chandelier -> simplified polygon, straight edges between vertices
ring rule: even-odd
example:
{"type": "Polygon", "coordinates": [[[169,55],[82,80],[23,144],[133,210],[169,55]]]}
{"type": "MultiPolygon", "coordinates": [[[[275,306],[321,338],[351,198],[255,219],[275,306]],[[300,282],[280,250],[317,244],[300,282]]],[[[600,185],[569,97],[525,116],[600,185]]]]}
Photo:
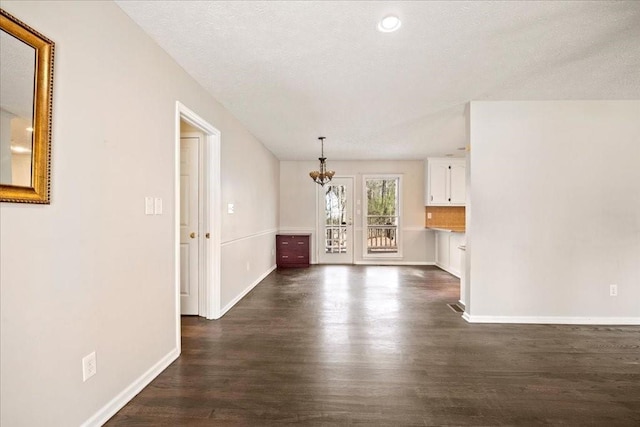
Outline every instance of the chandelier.
{"type": "Polygon", "coordinates": [[[327,183],[330,182],[335,173],[335,172],[330,170],[326,170],[326,159],[323,152],[323,145],[325,137],[320,137],[318,138],[321,142],[321,156],[319,159],[320,163],[319,170],[313,171],[309,173],[310,177],[318,184],[322,186],[327,183]]]}

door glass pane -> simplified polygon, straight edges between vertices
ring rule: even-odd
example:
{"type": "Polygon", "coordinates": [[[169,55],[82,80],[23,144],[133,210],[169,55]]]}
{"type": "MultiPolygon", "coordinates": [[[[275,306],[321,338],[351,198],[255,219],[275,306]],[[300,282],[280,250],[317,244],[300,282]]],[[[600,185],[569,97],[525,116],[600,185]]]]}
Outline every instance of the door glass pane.
{"type": "Polygon", "coordinates": [[[398,225],[399,178],[394,178],[390,179],[366,179],[367,205],[367,254],[392,254],[398,252],[398,235],[397,231],[398,225]]]}
{"type": "Polygon", "coordinates": [[[347,249],[346,187],[343,185],[325,185],[325,253],[346,253],[347,249]]]}

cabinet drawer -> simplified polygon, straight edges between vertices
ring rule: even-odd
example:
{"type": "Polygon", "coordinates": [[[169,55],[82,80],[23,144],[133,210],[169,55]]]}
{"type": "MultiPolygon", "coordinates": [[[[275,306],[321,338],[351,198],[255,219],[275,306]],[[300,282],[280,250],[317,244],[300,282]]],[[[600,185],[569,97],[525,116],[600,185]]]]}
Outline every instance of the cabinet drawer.
{"type": "Polygon", "coordinates": [[[287,263],[301,263],[305,264],[309,263],[309,259],[308,255],[304,254],[283,254],[279,256],[279,261],[287,263]]]}
{"type": "Polygon", "coordinates": [[[290,250],[303,249],[307,249],[309,245],[308,240],[309,239],[283,239],[278,242],[278,246],[282,248],[285,248],[290,250]]]}
{"type": "Polygon", "coordinates": [[[276,236],[276,261],[278,267],[305,267],[309,266],[310,260],[310,235],[298,235],[294,234],[290,235],[282,234],[276,236]]]}

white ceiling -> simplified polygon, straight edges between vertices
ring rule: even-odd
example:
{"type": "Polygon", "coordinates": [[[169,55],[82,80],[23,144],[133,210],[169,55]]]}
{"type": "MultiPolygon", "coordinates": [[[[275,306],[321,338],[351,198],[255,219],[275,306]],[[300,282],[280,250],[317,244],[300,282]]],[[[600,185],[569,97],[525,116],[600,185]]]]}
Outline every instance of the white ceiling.
{"type": "Polygon", "coordinates": [[[553,2],[513,1],[468,2],[262,1],[117,1],[120,7],[279,158],[284,160],[315,159],[319,153],[318,136],[326,136],[325,155],[330,159],[422,159],[426,156],[460,152],[455,149],[465,145],[464,105],[471,100],[640,99],[640,2],[587,1],[553,2]],[[402,28],[393,34],[376,31],[377,21],[391,12],[402,19],[402,28]]]}

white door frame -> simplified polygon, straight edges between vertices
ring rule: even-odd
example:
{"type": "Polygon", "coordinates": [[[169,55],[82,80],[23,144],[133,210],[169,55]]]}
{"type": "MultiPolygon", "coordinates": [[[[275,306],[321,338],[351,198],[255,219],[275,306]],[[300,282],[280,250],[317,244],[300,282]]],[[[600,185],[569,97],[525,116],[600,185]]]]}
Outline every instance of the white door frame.
{"type": "MultiPolygon", "coordinates": [[[[321,251],[324,250],[324,237],[325,233],[324,226],[320,224],[320,204],[319,202],[321,194],[321,190],[325,187],[316,184],[316,194],[315,201],[316,199],[315,220],[316,225],[315,228],[317,237],[315,247],[316,263],[321,265],[321,251]]],[[[350,198],[351,211],[352,215],[351,234],[351,238],[352,242],[351,247],[351,262],[343,265],[355,265],[355,253],[356,247],[355,240],[356,219],[354,202],[356,199],[356,175],[337,175],[332,178],[348,178],[352,179],[352,188],[350,198]]],[[[324,185],[331,184],[330,182],[324,185]]]]}
{"type": "Polygon", "coordinates": [[[204,207],[203,212],[203,233],[209,233],[210,238],[204,240],[199,256],[200,274],[201,280],[199,286],[199,315],[209,319],[216,319],[220,317],[220,286],[221,196],[220,158],[220,146],[221,134],[218,130],[177,100],[175,119],[174,174],[174,271],[177,348],[181,349],[180,308],[180,253],[179,249],[180,231],[180,119],[199,129],[203,133],[202,150],[204,183],[202,191],[204,207]]]}

